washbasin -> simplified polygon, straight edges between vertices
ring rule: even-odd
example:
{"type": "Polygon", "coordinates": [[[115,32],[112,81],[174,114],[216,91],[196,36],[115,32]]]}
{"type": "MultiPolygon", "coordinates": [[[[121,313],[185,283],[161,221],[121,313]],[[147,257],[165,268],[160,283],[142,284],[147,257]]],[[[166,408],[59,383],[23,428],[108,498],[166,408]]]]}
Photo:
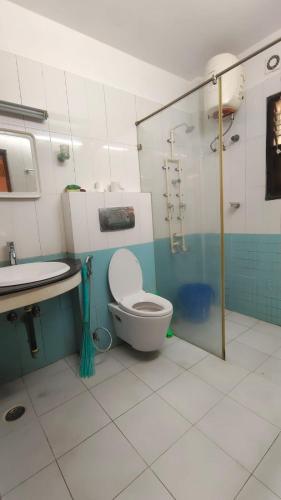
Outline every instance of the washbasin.
{"type": "Polygon", "coordinates": [[[70,266],[62,262],[54,262],[51,261],[47,262],[36,262],[16,265],[12,266],[8,266],[0,268],[0,287],[6,287],[10,286],[36,282],[49,279],[63,274],[70,270],[70,266]]]}

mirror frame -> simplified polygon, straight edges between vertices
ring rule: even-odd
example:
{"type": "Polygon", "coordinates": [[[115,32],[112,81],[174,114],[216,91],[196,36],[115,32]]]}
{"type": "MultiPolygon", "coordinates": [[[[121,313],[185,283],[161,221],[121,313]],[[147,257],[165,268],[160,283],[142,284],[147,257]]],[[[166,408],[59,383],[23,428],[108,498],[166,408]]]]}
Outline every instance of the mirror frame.
{"type": "Polygon", "coordinates": [[[11,135],[15,135],[20,136],[29,137],[30,139],[32,158],[35,164],[36,170],[36,182],[37,190],[30,192],[0,192],[0,199],[35,199],[41,197],[40,180],[39,166],[37,153],[36,148],[36,142],[35,138],[33,134],[28,132],[17,130],[4,128],[0,127],[0,135],[2,131],[3,132],[11,135]]]}

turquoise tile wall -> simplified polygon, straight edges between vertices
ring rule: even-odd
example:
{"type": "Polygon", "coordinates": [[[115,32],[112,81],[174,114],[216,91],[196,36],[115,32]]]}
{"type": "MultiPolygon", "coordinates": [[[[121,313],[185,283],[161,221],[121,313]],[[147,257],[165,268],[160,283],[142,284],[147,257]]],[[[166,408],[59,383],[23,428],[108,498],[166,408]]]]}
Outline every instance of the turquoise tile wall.
{"type": "Polygon", "coordinates": [[[201,281],[203,280],[202,255],[202,239],[201,235],[193,235],[189,235],[186,239],[186,243],[188,251],[184,253],[180,253],[172,254],[170,248],[170,239],[168,238],[157,239],[154,243],[155,247],[156,284],[158,293],[172,302],[176,309],[178,291],[179,287],[186,283],[201,281]]]}
{"type": "MultiPolygon", "coordinates": [[[[281,325],[281,235],[243,234],[225,234],[225,288],[226,308],[255,317],[262,320],[281,325]]],[[[217,303],[220,299],[220,236],[216,234],[206,234],[204,235],[189,235],[186,240],[189,251],[185,253],[172,255],[170,251],[170,243],[168,238],[160,239],[155,241],[156,278],[158,292],[163,296],[172,301],[176,312],[178,288],[185,283],[198,281],[210,284],[214,290],[217,303]]]]}
{"type": "MultiPolygon", "coordinates": [[[[36,358],[32,358],[29,347],[25,327],[22,321],[23,309],[16,310],[20,319],[13,325],[8,322],[5,314],[0,314],[0,383],[8,381],[46,365],[75,352],[79,349],[81,331],[79,297],[79,291],[77,289],[63,295],[40,303],[41,317],[35,319],[35,327],[37,340],[39,348],[39,352],[36,358]]],[[[74,255],[84,261],[87,255],[93,255],[93,277],[91,295],[91,326],[93,331],[97,326],[103,326],[109,329],[113,334],[113,346],[118,342],[114,333],[113,326],[107,305],[112,299],[108,286],[107,273],[109,262],[116,248],[74,255]]],[[[127,247],[135,253],[142,266],[145,290],[152,292],[156,291],[155,274],[154,242],[142,244],[127,247]]],[[[47,256],[48,260],[62,258],[66,255],[47,256]]],[[[28,260],[42,260],[42,256],[38,258],[28,260]]]]}
{"type": "Polygon", "coordinates": [[[271,235],[255,234],[225,234],[226,294],[226,307],[232,310],[255,317],[262,320],[281,325],[281,235],[275,234],[271,235]]]}
{"type": "MultiPolygon", "coordinates": [[[[83,263],[88,255],[93,256],[93,277],[91,291],[91,301],[92,305],[91,312],[91,327],[93,331],[98,326],[102,326],[108,328],[113,334],[113,345],[119,342],[114,333],[113,324],[111,320],[111,316],[108,311],[108,303],[113,300],[108,283],[107,275],[109,263],[112,256],[118,248],[110,248],[112,249],[100,250],[88,253],[74,254],[75,258],[80,258],[83,263]]],[[[154,242],[149,243],[133,245],[126,247],[134,253],[140,262],[142,268],[144,285],[144,290],[151,292],[155,292],[156,288],[155,267],[154,242]]]]}
{"type": "Polygon", "coordinates": [[[23,320],[23,316],[24,312],[23,308],[17,309],[18,319],[13,325],[6,319],[7,313],[0,314],[0,384],[13,379],[42,367],[63,357],[76,351],[78,344],[76,338],[76,334],[77,330],[75,325],[74,310],[72,303],[78,303],[78,292],[74,290],[62,296],[51,299],[40,303],[41,314],[39,318],[34,319],[35,332],[39,351],[35,359],[32,357],[30,351],[26,330],[23,320]]]}
{"type": "Polygon", "coordinates": [[[186,236],[186,242],[187,252],[172,254],[170,250],[170,242],[169,238],[160,239],[155,241],[156,282],[158,293],[172,302],[174,306],[175,316],[177,312],[178,289],[184,284],[197,282],[209,284],[214,289],[216,302],[220,303],[220,236],[216,234],[195,234],[186,236]]]}

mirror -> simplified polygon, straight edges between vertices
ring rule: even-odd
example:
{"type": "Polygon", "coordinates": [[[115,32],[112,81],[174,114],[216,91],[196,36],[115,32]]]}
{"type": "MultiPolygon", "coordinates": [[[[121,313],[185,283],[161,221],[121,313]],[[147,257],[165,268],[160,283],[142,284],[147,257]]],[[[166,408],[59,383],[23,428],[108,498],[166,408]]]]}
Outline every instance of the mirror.
{"type": "Polygon", "coordinates": [[[35,145],[35,140],[32,134],[4,129],[0,129],[0,198],[35,198],[40,197],[38,165],[37,164],[35,145]]]}

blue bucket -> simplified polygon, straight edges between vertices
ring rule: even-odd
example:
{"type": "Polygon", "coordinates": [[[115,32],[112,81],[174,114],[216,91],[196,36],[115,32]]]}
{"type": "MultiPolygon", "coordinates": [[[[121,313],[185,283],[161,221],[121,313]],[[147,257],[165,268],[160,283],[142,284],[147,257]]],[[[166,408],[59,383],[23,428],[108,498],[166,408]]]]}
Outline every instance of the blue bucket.
{"type": "Polygon", "coordinates": [[[181,311],[184,318],[190,321],[199,323],[208,320],[210,313],[211,304],[214,300],[214,291],[210,285],[201,283],[193,283],[189,284],[186,284],[181,287],[178,294],[180,311],[181,311]]]}

